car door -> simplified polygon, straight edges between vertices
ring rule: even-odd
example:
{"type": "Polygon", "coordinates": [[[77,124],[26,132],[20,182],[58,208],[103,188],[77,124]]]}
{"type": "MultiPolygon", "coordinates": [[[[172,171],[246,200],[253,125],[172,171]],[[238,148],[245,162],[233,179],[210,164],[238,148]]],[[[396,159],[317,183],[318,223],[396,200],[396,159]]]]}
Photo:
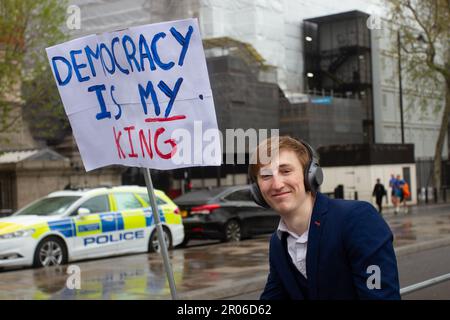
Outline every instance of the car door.
{"type": "Polygon", "coordinates": [[[118,223],[116,214],[111,211],[109,195],[105,194],[92,197],[80,205],[73,213],[73,219],[76,231],[76,235],[74,243],[73,256],[78,258],[82,258],[114,254],[117,250],[117,241],[118,223]],[[81,207],[89,210],[90,214],[83,216],[78,216],[77,212],[81,207]]]}
{"type": "Polygon", "coordinates": [[[237,215],[241,221],[242,227],[248,233],[253,234],[257,234],[267,232],[268,224],[269,223],[265,220],[269,217],[265,209],[259,206],[253,201],[251,197],[250,190],[246,188],[237,190],[230,193],[223,198],[225,201],[226,205],[234,208],[235,215],[237,215]]]}
{"type": "Polygon", "coordinates": [[[146,227],[151,225],[151,215],[150,210],[143,208],[147,205],[141,201],[133,192],[113,192],[115,211],[117,211],[118,229],[121,230],[122,236],[121,240],[117,242],[119,252],[139,252],[146,251],[148,246],[148,241],[150,230],[146,227]]]}
{"type": "MultiPolygon", "coordinates": [[[[167,206],[167,203],[157,195],[155,195],[159,213],[159,215],[161,222],[166,222],[166,215],[168,215],[173,214],[173,210],[171,207],[167,206]]],[[[144,193],[138,193],[136,194],[135,194],[140,201],[144,206],[144,208],[147,208],[151,210],[151,207],[149,198],[148,194],[144,193]]],[[[151,221],[153,221],[153,214],[151,217],[151,221]]]]}

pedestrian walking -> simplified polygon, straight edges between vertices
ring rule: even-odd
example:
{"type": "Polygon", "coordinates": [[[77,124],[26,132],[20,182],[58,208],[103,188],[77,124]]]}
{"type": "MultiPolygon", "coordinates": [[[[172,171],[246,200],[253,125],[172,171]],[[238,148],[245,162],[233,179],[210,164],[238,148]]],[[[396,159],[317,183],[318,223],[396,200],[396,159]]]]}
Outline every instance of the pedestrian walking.
{"type": "Polygon", "coordinates": [[[376,199],[376,205],[377,203],[379,213],[382,214],[382,209],[383,209],[382,205],[382,201],[384,196],[387,196],[387,193],[385,188],[383,184],[380,183],[380,179],[378,178],[377,177],[376,183],[373,190],[373,195],[376,199]]]}
{"type": "MultiPolygon", "coordinates": [[[[401,190],[401,195],[399,199],[399,206],[404,208],[403,209],[404,213],[407,214],[408,212],[407,200],[410,196],[411,195],[409,185],[405,180],[401,179],[399,179],[399,187],[401,190]]],[[[400,177],[399,175],[398,178],[400,177]]]]}
{"type": "Polygon", "coordinates": [[[402,203],[404,200],[404,194],[403,189],[405,182],[402,178],[401,180],[401,176],[399,174],[396,176],[396,180],[394,184],[395,195],[397,199],[394,212],[395,215],[399,213],[400,211],[400,207],[402,203]]]}
{"type": "Polygon", "coordinates": [[[399,204],[399,199],[397,196],[398,192],[396,190],[398,186],[397,181],[397,180],[394,174],[391,174],[391,178],[389,181],[389,187],[392,188],[391,193],[391,202],[394,207],[394,214],[397,214],[397,212],[399,204]]]}

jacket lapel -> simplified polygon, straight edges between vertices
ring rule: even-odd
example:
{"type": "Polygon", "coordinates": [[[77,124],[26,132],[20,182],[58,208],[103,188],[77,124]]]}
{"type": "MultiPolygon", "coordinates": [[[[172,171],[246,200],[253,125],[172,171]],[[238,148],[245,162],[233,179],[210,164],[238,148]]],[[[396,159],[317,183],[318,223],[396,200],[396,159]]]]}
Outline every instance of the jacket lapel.
{"type": "Polygon", "coordinates": [[[317,287],[318,281],[318,262],[321,236],[328,208],[328,198],[320,193],[317,192],[315,202],[311,218],[308,236],[307,252],[306,259],[306,267],[309,291],[311,299],[318,299],[318,293],[317,287]]]}

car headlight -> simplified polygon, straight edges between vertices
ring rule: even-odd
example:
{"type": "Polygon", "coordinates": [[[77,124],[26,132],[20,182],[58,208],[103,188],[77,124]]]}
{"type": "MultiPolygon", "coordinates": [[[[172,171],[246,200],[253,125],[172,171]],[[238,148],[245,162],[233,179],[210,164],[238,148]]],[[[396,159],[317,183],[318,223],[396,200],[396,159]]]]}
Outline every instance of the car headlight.
{"type": "Polygon", "coordinates": [[[28,229],[26,230],[19,230],[14,232],[1,235],[0,234],[0,239],[5,239],[18,238],[31,236],[35,231],[34,229],[28,229]]]}

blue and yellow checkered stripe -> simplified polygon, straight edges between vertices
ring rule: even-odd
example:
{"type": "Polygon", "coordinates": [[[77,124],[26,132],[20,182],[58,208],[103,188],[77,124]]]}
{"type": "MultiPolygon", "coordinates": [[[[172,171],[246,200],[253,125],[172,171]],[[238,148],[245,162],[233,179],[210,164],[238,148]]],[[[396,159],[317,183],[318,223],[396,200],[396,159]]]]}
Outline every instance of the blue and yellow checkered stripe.
{"type": "MultiPolygon", "coordinates": [[[[108,213],[89,215],[82,219],[71,218],[48,222],[48,230],[60,232],[64,237],[68,238],[80,236],[94,235],[104,233],[125,230],[138,229],[148,227],[154,224],[152,210],[148,208],[146,209],[140,209],[117,213],[108,213]]],[[[159,213],[161,222],[166,222],[166,218],[162,210],[160,208],[159,213]]]]}

